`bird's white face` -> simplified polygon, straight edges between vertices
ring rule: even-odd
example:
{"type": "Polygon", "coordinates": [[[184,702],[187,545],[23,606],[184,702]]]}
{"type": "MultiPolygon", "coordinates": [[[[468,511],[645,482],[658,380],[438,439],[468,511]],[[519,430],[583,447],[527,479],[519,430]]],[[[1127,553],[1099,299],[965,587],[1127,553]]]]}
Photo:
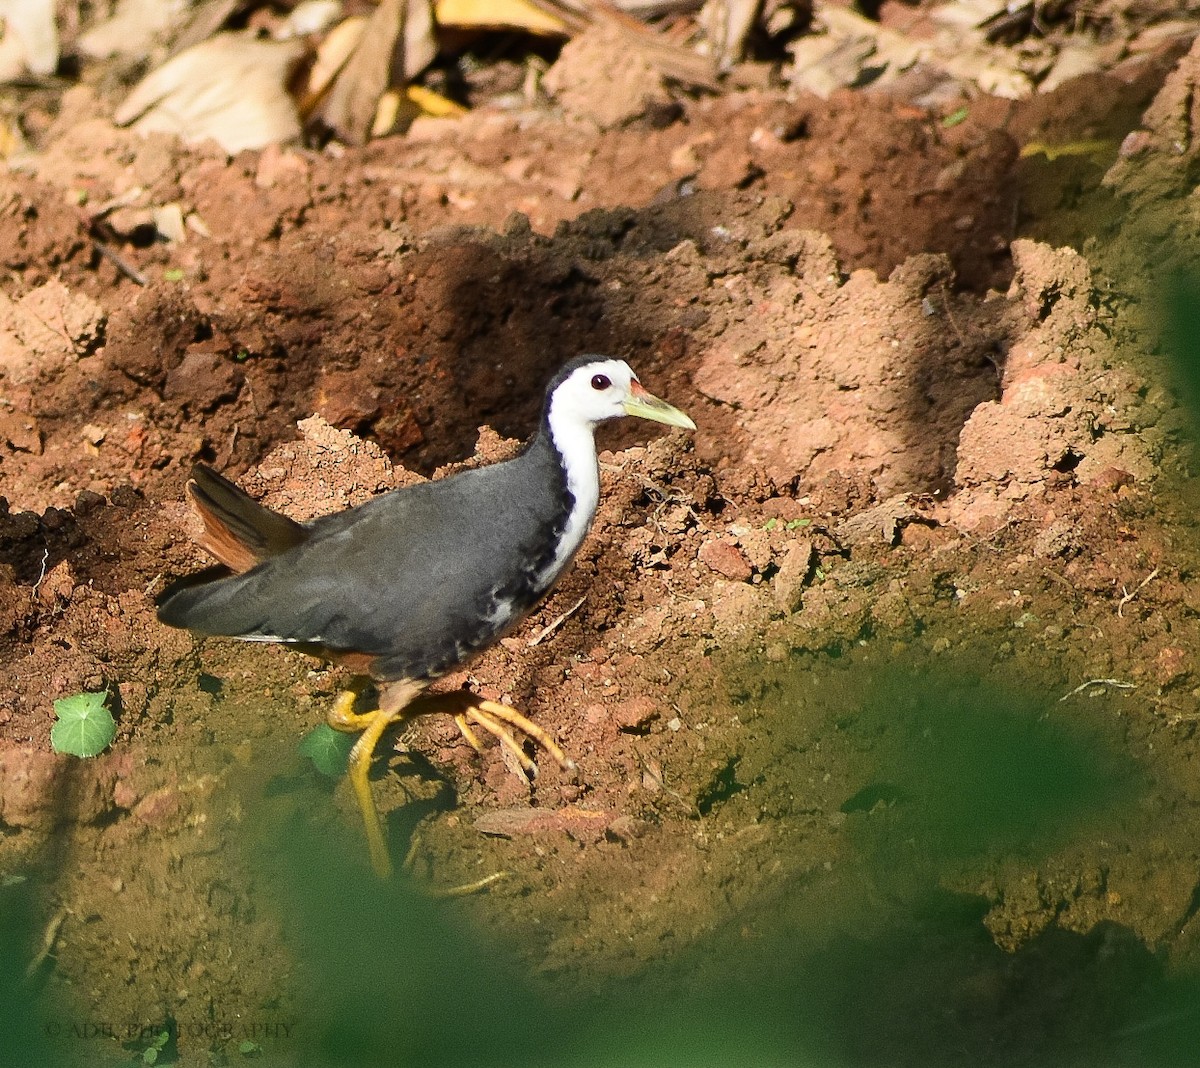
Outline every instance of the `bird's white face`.
{"type": "Polygon", "coordinates": [[[553,400],[555,413],[567,418],[594,425],[600,422],[626,415],[625,403],[632,395],[633,384],[638,380],[626,362],[615,359],[599,359],[578,367],[555,390],[553,400]]]}
{"type": "Polygon", "coordinates": [[[632,415],[671,425],[695,429],[695,424],[682,412],[646,391],[628,364],[622,360],[600,358],[580,365],[554,389],[551,403],[552,421],[561,422],[569,421],[593,426],[602,421],[632,415]]]}

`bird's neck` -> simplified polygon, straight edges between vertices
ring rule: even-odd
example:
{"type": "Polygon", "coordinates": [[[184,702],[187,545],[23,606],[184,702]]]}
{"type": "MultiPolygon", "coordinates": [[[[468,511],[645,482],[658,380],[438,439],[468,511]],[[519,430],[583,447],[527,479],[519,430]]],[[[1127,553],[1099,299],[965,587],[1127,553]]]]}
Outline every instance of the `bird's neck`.
{"type": "Polygon", "coordinates": [[[567,564],[581,543],[589,528],[598,504],[599,494],[599,472],[592,424],[557,410],[552,400],[544,416],[541,437],[556,452],[565,477],[565,487],[572,500],[562,532],[559,547],[549,571],[555,576],[567,564]]]}

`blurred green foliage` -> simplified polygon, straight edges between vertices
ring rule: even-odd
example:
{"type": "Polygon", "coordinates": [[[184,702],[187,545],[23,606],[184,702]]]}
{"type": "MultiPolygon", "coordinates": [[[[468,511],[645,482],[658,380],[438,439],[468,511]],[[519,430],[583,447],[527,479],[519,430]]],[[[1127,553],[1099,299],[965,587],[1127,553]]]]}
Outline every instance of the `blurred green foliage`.
{"type": "MultiPolygon", "coordinates": [[[[290,958],[261,965],[289,971],[287,1005],[299,1015],[286,1037],[256,1036],[255,1063],[322,1068],[517,1066],[688,1068],[711,1065],[822,1068],[1084,1065],[1165,1068],[1193,1062],[1200,1037],[1200,982],[1175,974],[1128,929],[1109,922],[1081,935],[1052,925],[1010,954],[998,948],[983,921],[991,904],[981,896],[949,888],[963,865],[1017,856],[1037,861],[1062,845],[1117,829],[1147,790],[1145,780],[1113,732],[1068,713],[1053,694],[1032,694],[950,664],[936,674],[923,667],[846,670],[860,696],[854,709],[845,708],[845,693],[797,670],[762,714],[793,715],[799,690],[818,693],[830,718],[863,756],[859,781],[846,783],[845,830],[854,848],[832,869],[767,888],[704,939],[655,957],[641,949],[642,965],[621,977],[589,977],[586,945],[571,976],[535,976],[517,954],[471,926],[461,902],[433,900],[401,876],[384,883],[372,877],[357,835],[332,836],[303,806],[328,800],[314,790],[280,826],[277,794],[268,836],[247,835],[247,850],[259,859],[260,900],[283,924],[290,958]]],[[[27,893],[5,897],[0,1032],[22,1065],[65,1065],[63,1042],[47,1046],[39,1025],[50,1012],[20,975],[41,937],[27,893]]],[[[266,801],[246,800],[246,821],[264,819],[266,801]]],[[[782,755],[775,772],[785,779],[794,772],[782,755]]],[[[180,1044],[182,1061],[198,1051],[180,1044]]],[[[226,1054],[241,1061],[236,1040],[226,1054]]]]}

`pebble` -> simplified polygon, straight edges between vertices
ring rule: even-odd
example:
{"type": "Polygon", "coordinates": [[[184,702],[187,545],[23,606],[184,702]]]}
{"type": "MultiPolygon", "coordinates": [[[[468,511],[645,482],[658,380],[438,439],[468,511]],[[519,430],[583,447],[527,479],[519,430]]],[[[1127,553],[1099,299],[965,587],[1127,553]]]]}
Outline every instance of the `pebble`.
{"type": "Polygon", "coordinates": [[[750,564],[736,546],[729,540],[711,540],[702,545],[698,554],[700,560],[716,573],[732,581],[747,582],[751,579],[753,571],[750,564]]]}

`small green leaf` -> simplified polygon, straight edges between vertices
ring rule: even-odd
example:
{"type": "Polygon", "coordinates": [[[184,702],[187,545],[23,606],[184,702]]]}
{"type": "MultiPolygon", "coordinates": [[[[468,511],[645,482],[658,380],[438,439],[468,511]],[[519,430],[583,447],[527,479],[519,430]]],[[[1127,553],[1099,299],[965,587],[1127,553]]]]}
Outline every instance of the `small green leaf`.
{"type": "Polygon", "coordinates": [[[240,1042],[238,1049],[241,1055],[249,1057],[258,1055],[262,1052],[262,1048],[259,1044],[247,1039],[240,1042]]]}
{"type": "Polygon", "coordinates": [[[763,530],[767,531],[771,531],[777,526],[778,522],[777,518],[771,516],[764,524],[763,530]]]}
{"type": "Polygon", "coordinates": [[[785,529],[789,531],[811,525],[811,519],[795,519],[787,522],[785,529]]]}
{"type": "Polygon", "coordinates": [[[55,701],[54,705],[57,721],[51,729],[51,745],[55,752],[83,757],[94,757],[110,744],[115,733],[115,723],[111,714],[105,706],[107,692],[83,693],[55,701]]]}
{"type": "Polygon", "coordinates": [[[135,1054],[133,1064],[139,1060],[146,1065],[156,1065],[170,1041],[170,1031],[162,1031],[157,1034],[139,1054],[135,1054]]]}
{"type": "Polygon", "coordinates": [[[164,280],[170,282],[179,282],[184,280],[185,276],[184,270],[177,268],[169,268],[164,270],[163,275],[164,280]]]}
{"type": "Polygon", "coordinates": [[[319,772],[331,778],[337,778],[343,775],[346,770],[350,751],[357,739],[346,733],[338,731],[323,723],[315,727],[302,738],[298,747],[301,754],[308,757],[319,772]]]}
{"type": "Polygon", "coordinates": [[[957,109],[944,117],[941,121],[942,126],[947,129],[961,124],[969,116],[969,108],[964,106],[957,109]]]}

